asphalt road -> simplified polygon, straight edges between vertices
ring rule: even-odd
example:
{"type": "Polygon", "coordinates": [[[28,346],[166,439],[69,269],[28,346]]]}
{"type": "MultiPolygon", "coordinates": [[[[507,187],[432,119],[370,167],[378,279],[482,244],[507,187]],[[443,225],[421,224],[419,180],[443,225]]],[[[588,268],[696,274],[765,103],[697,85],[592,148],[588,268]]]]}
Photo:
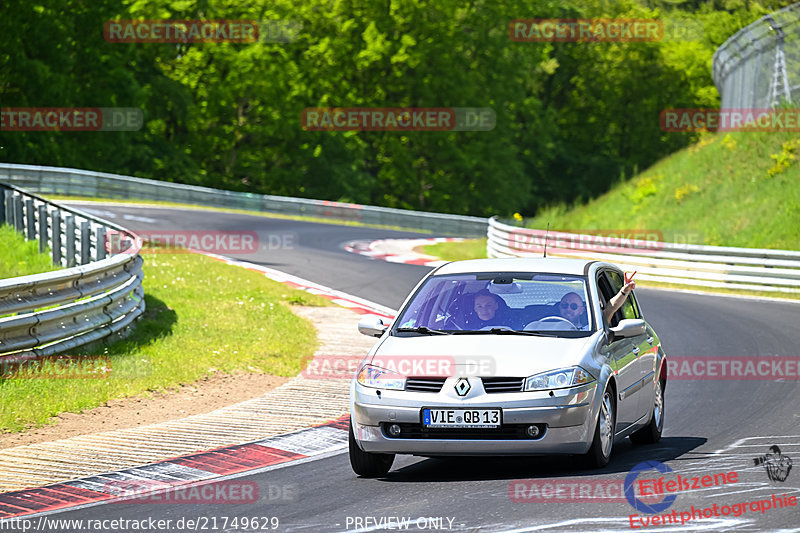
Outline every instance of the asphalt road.
{"type": "MultiPolygon", "coordinates": [[[[667,387],[664,437],[658,445],[635,447],[626,440],[617,443],[610,465],[600,470],[584,470],[575,457],[541,458],[432,459],[398,456],[392,471],[383,479],[359,479],[352,473],[346,453],[278,468],[240,478],[260,484],[260,495],[282,494],[245,505],[107,504],[48,515],[52,519],[172,519],[167,531],[193,530],[180,520],[203,518],[194,529],[212,531],[270,531],[276,517],[278,531],[380,531],[397,529],[467,531],[632,531],[630,515],[651,516],[637,511],[625,500],[599,503],[579,500],[562,488],[561,497],[535,502],[530,487],[549,492],[548,482],[622,482],[631,469],[643,461],[659,461],[684,476],[712,475],[732,471],[739,473],[736,484],[681,493],[665,513],[691,511],[692,507],[730,506],[783,495],[800,497],[800,387],[797,381],[705,381],[671,380],[667,387]],[[784,482],[770,480],[764,468],[753,463],[775,444],[796,463],[784,482]],[[246,527],[243,518],[256,518],[257,528],[246,527]]],[[[417,234],[355,227],[319,224],[252,216],[167,209],[106,206],[90,209],[131,229],[144,231],[179,230],[255,231],[264,245],[257,253],[228,255],[290,273],[396,309],[429,268],[373,260],[344,251],[342,245],[349,240],[412,236],[417,234]],[[269,247],[270,238],[291,245],[269,247]]],[[[655,290],[636,289],[644,315],[660,335],[668,356],[797,356],[800,343],[800,304],[740,299],[655,290]]],[[[649,531],[800,531],[800,501],[797,506],[765,510],[748,507],[744,514],[645,528],[649,531]]]]}

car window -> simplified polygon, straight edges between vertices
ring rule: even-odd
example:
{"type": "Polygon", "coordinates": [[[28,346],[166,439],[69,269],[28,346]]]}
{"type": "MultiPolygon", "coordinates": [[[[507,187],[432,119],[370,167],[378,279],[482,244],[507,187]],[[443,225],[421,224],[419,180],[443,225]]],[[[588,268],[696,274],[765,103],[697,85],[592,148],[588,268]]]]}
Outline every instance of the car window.
{"type": "Polygon", "coordinates": [[[476,274],[442,275],[433,276],[426,281],[412,298],[395,322],[399,328],[417,328],[422,326],[433,329],[453,331],[471,331],[499,327],[517,330],[580,331],[593,331],[592,315],[589,309],[586,281],[582,276],[538,273],[480,273],[476,274]]]}
{"type": "MultiPolygon", "coordinates": [[[[640,315],[634,299],[631,294],[625,301],[620,309],[615,315],[615,323],[611,325],[617,325],[620,319],[633,319],[640,318],[640,315]],[[616,316],[620,314],[620,318],[616,316]]],[[[624,286],[624,280],[622,275],[615,271],[606,271],[615,295],[624,286]]]]}

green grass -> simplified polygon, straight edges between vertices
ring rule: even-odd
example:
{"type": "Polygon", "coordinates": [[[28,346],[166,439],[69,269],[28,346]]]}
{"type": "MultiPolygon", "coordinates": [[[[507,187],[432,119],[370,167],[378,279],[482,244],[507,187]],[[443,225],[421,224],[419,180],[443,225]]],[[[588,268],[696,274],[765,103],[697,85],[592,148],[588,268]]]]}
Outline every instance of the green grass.
{"type": "Polygon", "coordinates": [[[482,239],[471,239],[458,242],[446,242],[427,245],[422,246],[422,253],[434,256],[447,261],[454,261],[481,258],[486,258],[486,248],[487,238],[482,239]]]}
{"type": "Polygon", "coordinates": [[[38,241],[26,241],[23,235],[8,225],[2,225],[0,229],[0,279],[3,279],[26,275],[42,273],[58,269],[59,267],[53,265],[49,253],[39,254],[38,241]]]}
{"type": "Polygon", "coordinates": [[[309,222],[350,226],[365,227],[403,231],[409,231],[424,234],[434,234],[427,230],[400,226],[369,224],[355,221],[332,218],[292,215],[231,208],[225,208],[202,206],[194,204],[188,204],[173,202],[131,198],[126,200],[79,196],[51,195],[46,195],[47,199],[57,202],[82,201],[89,201],[101,203],[132,203],[165,207],[176,207],[218,212],[232,213],[309,222]]]}
{"type": "Polygon", "coordinates": [[[799,250],[800,243],[800,133],[731,133],[707,134],[696,144],[669,156],[627,182],[620,183],[605,194],[583,205],[569,206],[559,205],[543,210],[525,223],[527,227],[544,229],[549,221],[551,229],[566,230],[608,229],[655,230],[661,232],[665,241],[728,246],[799,250]]]}
{"type": "MultiPolygon", "coordinates": [[[[735,133],[705,134],[699,142],[662,160],[629,181],[619,183],[605,194],[584,204],[571,206],[559,205],[545,209],[525,221],[525,227],[545,229],[549,221],[551,230],[572,231],[610,230],[630,234],[653,234],[667,242],[758,248],[800,250],[800,135],[796,133],[735,133]]],[[[485,239],[425,246],[424,253],[452,260],[486,257],[485,239]]],[[[800,294],[690,287],[642,281],[637,284],[643,287],[681,288],[721,293],[800,299],[800,294]]]]}
{"type": "Polygon", "coordinates": [[[106,376],[79,379],[19,378],[0,380],[0,432],[15,432],[42,425],[61,412],[77,412],[99,406],[110,400],[191,383],[216,372],[229,373],[239,370],[289,376],[299,373],[305,360],[312,356],[317,346],[315,331],[311,323],[293,314],[289,308],[289,302],[304,305],[330,305],[328,300],[269,280],[262,274],[193,254],[146,254],[144,268],[147,311],[130,335],[104,348],[75,352],[76,356],[91,354],[109,357],[111,370],[106,376]]]}

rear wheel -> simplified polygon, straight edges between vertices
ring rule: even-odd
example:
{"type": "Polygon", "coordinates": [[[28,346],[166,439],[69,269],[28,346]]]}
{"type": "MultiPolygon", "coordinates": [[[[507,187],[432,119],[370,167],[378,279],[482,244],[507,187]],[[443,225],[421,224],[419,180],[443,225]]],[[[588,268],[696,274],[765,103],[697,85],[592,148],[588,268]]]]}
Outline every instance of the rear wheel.
{"type": "Polygon", "coordinates": [[[349,456],[352,469],[357,475],[370,478],[383,476],[387,474],[391,468],[395,455],[393,454],[381,454],[365,452],[359,448],[355,438],[351,422],[349,430],[349,456]]]}
{"type": "Polygon", "coordinates": [[[630,440],[636,444],[651,444],[659,441],[662,433],[664,418],[664,394],[665,384],[663,380],[659,380],[655,388],[653,411],[650,421],[647,425],[630,435],[630,440]]]}
{"type": "Polygon", "coordinates": [[[604,393],[592,444],[586,455],[586,460],[590,467],[597,468],[601,468],[605,466],[609,463],[613,445],[615,429],[615,404],[612,390],[608,387],[604,393]]]}

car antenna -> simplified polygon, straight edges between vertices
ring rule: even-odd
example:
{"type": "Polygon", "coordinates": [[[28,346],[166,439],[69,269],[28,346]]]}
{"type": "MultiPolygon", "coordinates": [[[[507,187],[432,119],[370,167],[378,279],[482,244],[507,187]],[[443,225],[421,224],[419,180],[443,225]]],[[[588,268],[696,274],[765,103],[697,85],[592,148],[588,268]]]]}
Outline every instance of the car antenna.
{"type": "Polygon", "coordinates": [[[549,228],[550,223],[548,221],[547,228],[544,243],[544,253],[543,257],[546,258],[547,238],[548,238],[549,228]]]}

